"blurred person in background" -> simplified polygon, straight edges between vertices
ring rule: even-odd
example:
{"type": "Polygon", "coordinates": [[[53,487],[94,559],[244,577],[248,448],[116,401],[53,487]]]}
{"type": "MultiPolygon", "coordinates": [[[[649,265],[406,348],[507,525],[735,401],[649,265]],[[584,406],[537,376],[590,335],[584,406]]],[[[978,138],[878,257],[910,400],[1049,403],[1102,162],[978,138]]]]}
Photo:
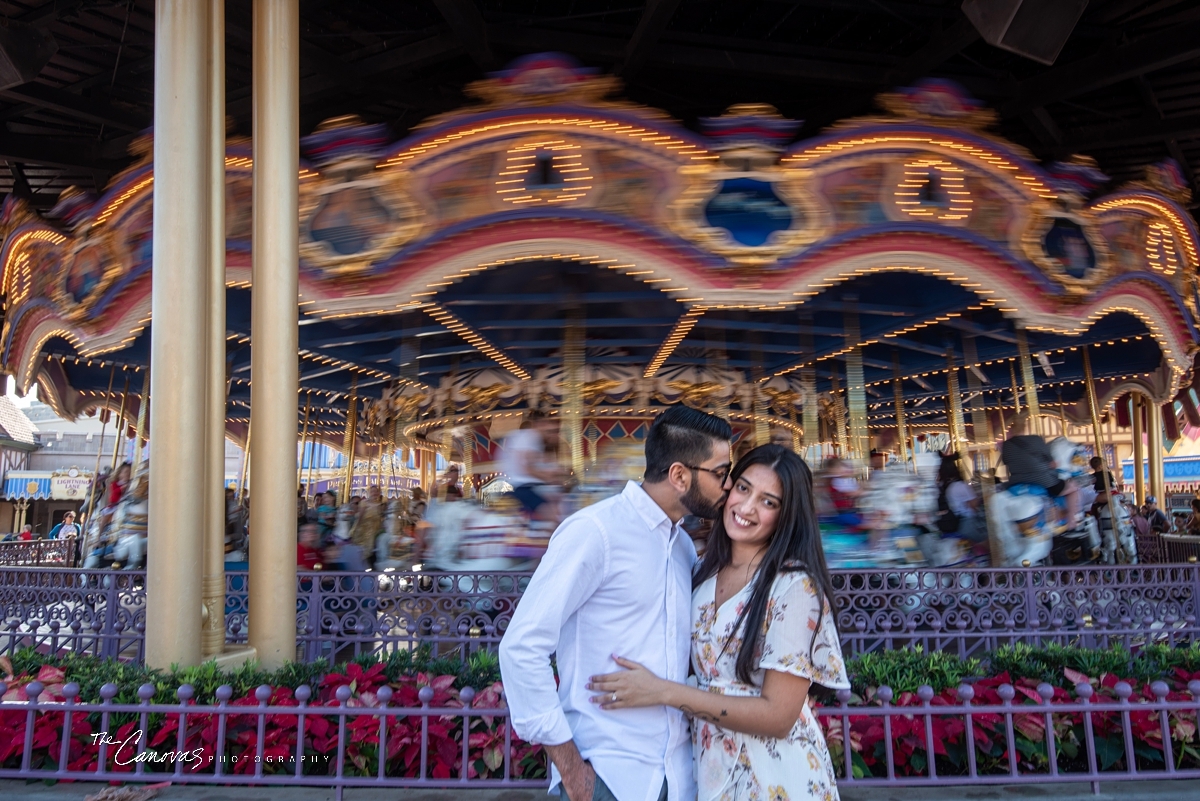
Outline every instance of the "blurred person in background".
{"type": "Polygon", "coordinates": [[[1044,438],[1039,435],[1029,433],[1029,418],[1024,412],[1014,418],[1007,440],[1002,444],[1001,461],[1007,468],[1009,485],[1029,484],[1042,487],[1050,497],[1058,497],[1066,487],[1066,482],[1059,477],[1051,452],[1044,438]]]}
{"type": "Polygon", "coordinates": [[[319,547],[320,534],[318,525],[306,523],[298,528],[297,567],[303,570],[314,570],[321,564],[322,556],[319,547]]]}
{"type": "Polygon", "coordinates": [[[500,469],[513,487],[512,493],[527,513],[545,520],[557,519],[557,509],[552,497],[546,490],[547,485],[560,484],[564,478],[562,470],[554,456],[559,436],[559,422],[536,409],[529,413],[519,429],[508,434],[503,441],[500,469]]]}
{"type": "Polygon", "coordinates": [[[1145,510],[1145,516],[1149,522],[1150,530],[1154,533],[1160,534],[1169,532],[1171,526],[1170,521],[1166,514],[1158,507],[1156,496],[1151,495],[1146,497],[1145,510]]]}
{"type": "Polygon", "coordinates": [[[71,511],[67,511],[64,515],[63,520],[52,528],[48,535],[48,539],[64,539],[68,537],[79,537],[80,533],[80,528],[75,522],[75,513],[71,511]]]}

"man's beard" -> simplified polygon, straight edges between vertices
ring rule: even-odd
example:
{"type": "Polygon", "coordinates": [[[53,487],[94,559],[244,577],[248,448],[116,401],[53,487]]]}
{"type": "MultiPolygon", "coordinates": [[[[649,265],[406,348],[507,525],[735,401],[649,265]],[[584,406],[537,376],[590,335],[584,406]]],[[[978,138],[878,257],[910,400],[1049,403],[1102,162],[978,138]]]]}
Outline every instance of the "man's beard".
{"type": "Polygon", "coordinates": [[[724,493],[715,501],[709,499],[700,493],[697,482],[693,482],[681,500],[682,504],[689,513],[698,517],[714,521],[719,515],[726,498],[724,493]]]}

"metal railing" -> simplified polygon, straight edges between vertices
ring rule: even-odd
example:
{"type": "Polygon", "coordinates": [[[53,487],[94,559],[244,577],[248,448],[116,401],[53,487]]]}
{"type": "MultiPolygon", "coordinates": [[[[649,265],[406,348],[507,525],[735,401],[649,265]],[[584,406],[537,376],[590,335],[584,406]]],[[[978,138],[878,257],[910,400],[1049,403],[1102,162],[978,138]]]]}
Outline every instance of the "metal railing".
{"type": "MultiPolygon", "coordinates": [[[[0,724],[11,759],[0,767],[0,778],[35,780],[149,781],[167,779],[174,783],[334,786],[344,787],[545,787],[545,753],[520,741],[511,729],[501,687],[494,686],[481,692],[411,684],[354,693],[348,685],[320,694],[305,685],[295,690],[260,685],[250,696],[234,700],[230,686],[217,688],[214,702],[196,705],[192,686],[179,687],[173,703],[152,703],[158,690],[149,683],[138,689],[138,703],[115,703],[119,688],[109,683],[100,689],[100,701],[80,702],[80,686],[68,682],[53,695],[39,681],[24,685],[25,700],[0,701],[0,724]]],[[[1200,703],[1200,681],[1189,682],[1186,692],[1160,681],[1138,691],[1123,681],[1110,688],[1081,682],[1071,692],[1048,685],[965,686],[939,694],[928,686],[899,698],[887,687],[878,688],[871,704],[852,703],[849,691],[842,691],[834,705],[815,708],[841,786],[969,785],[1200,778],[1199,736],[1194,724],[1200,703]]]]}
{"type": "Polygon", "coordinates": [[[53,566],[72,567],[75,562],[75,536],[71,536],[61,539],[38,539],[26,541],[16,541],[0,542],[0,566],[53,566]]]}
{"type": "MultiPolygon", "coordinates": [[[[1186,643],[1200,638],[1200,564],[1006,569],[901,568],[833,571],[838,628],[846,655],[911,646],[968,656],[984,654],[1008,643],[1075,644],[1103,648],[1117,643],[1133,650],[1146,643],[1186,643]]],[[[384,654],[428,643],[435,652],[495,650],[531,575],[524,573],[305,573],[297,574],[297,657],[307,662],[323,656],[335,662],[370,653],[384,654]]],[[[0,568],[0,654],[25,646],[135,660],[143,658],[146,598],[144,571],[0,568]]],[[[227,573],[226,620],[228,641],[244,643],[250,614],[245,571],[227,573]]]]}

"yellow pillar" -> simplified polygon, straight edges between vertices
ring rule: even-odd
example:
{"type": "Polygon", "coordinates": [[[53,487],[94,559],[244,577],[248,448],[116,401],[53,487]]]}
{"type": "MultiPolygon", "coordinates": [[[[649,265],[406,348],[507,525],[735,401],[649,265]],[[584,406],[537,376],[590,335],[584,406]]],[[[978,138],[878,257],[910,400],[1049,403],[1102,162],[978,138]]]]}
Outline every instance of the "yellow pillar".
{"type": "Polygon", "coordinates": [[[149,528],[152,533],[147,558],[146,662],[150,667],[191,666],[201,661],[201,638],[203,540],[206,502],[185,466],[205,464],[204,410],[206,395],[207,346],[208,160],[209,5],[193,0],[157,0],[155,14],[154,191],[153,262],[156,266],[152,290],[151,391],[156,406],[151,425],[149,528]]]}
{"type": "Polygon", "coordinates": [[[1137,393],[1131,393],[1131,408],[1133,452],[1132,456],[1136,502],[1139,506],[1145,503],[1146,491],[1146,483],[1144,474],[1145,466],[1145,454],[1143,412],[1144,405],[1143,396],[1137,393]]]}
{"type": "Polygon", "coordinates": [[[253,538],[249,582],[249,642],[263,667],[271,670],[296,657],[296,550],[294,469],[297,441],[295,409],[298,395],[298,178],[299,162],[298,85],[298,0],[255,0],[253,6],[253,249],[251,418],[255,436],[251,445],[251,483],[254,487],[250,526],[253,538]]]}
{"type": "Polygon", "coordinates": [[[224,0],[206,0],[210,4],[209,71],[209,187],[208,307],[207,402],[205,429],[206,461],[202,491],[205,497],[206,515],[205,522],[203,603],[205,611],[203,630],[203,654],[207,657],[222,654],[225,646],[225,588],[224,555],[225,509],[224,477],[225,471],[226,349],[225,254],[225,97],[224,0]]]}
{"type": "Polygon", "coordinates": [[[1149,454],[1150,492],[1156,497],[1161,509],[1166,507],[1166,500],[1164,496],[1165,484],[1163,462],[1163,418],[1162,407],[1152,399],[1147,399],[1148,413],[1148,438],[1147,446],[1149,454]]]}

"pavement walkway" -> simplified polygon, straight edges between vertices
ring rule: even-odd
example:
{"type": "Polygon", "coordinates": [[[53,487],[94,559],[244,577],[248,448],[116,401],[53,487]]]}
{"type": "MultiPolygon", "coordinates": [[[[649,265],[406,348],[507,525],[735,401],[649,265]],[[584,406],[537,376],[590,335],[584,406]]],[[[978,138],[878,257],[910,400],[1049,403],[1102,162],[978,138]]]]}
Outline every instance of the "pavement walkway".
{"type": "MultiPolygon", "coordinates": [[[[1101,782],[1099,795],[1094,795],[1089,783],[947,787],[868,788],[846,787],[839,789],[842,801],[948,801],[1197,801],[1200,797],[1200,780],[1101,782]]],[[[336,801],[336,791],[326,788],[266,787],[257,788],[180,785],[163,788],[153,801],[336,801]]],[[[541,790],[500,789],[496,790],[345,789],[342,801],[543,801],[549,797],[541,790]]],[[[0,801],[84,801],[85,797],[99,792],[108,786],[100,783],[48,784],[1,780],[0,801]]]]}

